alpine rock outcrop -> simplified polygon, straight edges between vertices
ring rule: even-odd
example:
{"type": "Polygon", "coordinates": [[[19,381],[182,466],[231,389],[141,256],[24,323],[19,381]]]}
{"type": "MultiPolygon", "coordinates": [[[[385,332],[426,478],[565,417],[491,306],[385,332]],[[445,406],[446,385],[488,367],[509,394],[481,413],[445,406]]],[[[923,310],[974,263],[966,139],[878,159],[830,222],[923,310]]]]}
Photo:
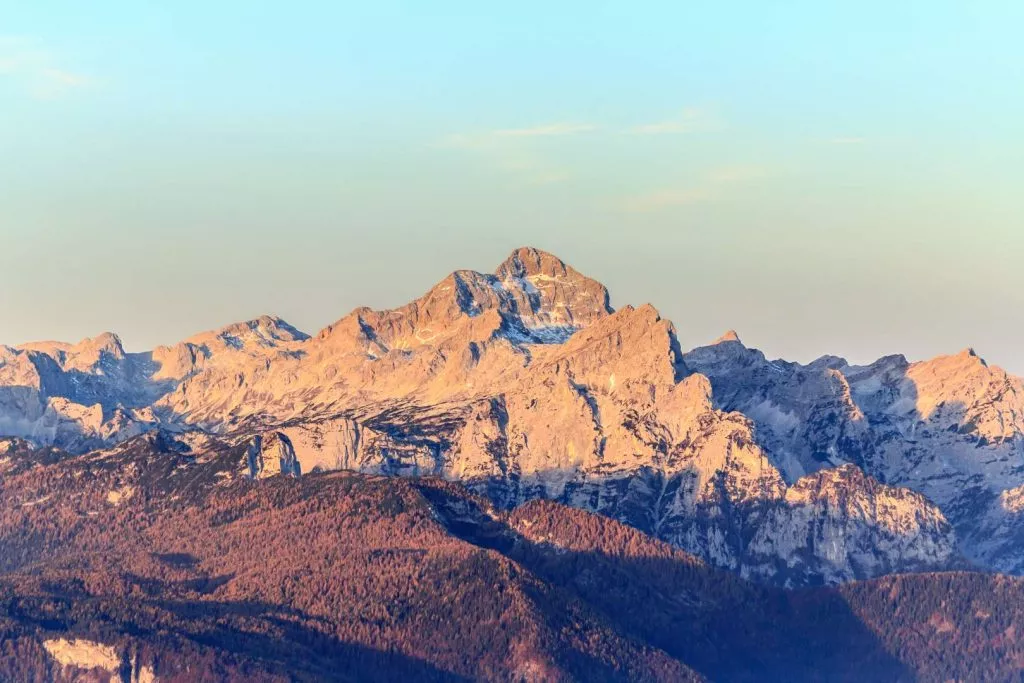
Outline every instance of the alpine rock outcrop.
{"type": "Polygon", "coordinates": [[[391,310],[358,309],[311,337],[273,316],[240,323],[145,353],[131,354],[110,334],[75,345],[47,343],[0,348],[0,434],[21,440],[16,447],[56,447],[74,453],[115,453],[155,434],[170,444],[178,473],[209,466],[227,452],[234,461],[209,480],[342,470],[402,476],[434,476],[460,482],[507,510],[534,499],[549,499],[612,517],[747,577],[793,585],[844,581],[888,573],[953,567],[967,562],[1002,571],[1024,572],[1024,539],[1019,522],[1024,511],[1024,391],[1021,381],[985,364],[972,352],[917,364],[893,356],[861,368],[830,356],[806,365],[768,360],[730,333],[711,346],[682,352],[673,325],[649,305],[612,309],[606,288],[542,250],[519,248],[491,274],[457,270],[407,306],[391,310]]]}

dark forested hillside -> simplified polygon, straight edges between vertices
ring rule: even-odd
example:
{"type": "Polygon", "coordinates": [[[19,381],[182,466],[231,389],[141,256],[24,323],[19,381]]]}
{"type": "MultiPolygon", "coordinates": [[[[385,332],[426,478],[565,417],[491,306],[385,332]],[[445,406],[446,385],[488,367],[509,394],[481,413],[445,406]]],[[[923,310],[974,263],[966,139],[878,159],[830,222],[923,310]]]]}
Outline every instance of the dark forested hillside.
{"type": "Polygon", "coordinates": [[[898,576],[843,586],[790,592],[749,583],[615,521],[550,502],[532,502],[506,514],[452,483],[339,473],[256,481],[229,476],[242,453],[228,448],[209,460],[206,479],[178,477],[181,453],[152,441],[98,459],[23,452],[11,456],[0,479],[0,681],[138,680],[179,681],[451,680],[872,681],[1017,680],[1024,665],[1024,652],[1018,631],[1024,623],[1024,585],[1020,580],[966,573],[898,576]]]}

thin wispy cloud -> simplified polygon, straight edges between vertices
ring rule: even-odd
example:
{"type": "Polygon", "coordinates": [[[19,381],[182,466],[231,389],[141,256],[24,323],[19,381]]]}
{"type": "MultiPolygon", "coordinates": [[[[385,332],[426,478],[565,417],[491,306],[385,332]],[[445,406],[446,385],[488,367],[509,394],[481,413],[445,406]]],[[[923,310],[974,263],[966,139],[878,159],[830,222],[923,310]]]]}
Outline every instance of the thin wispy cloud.
{"type": "Polygon", "coordinates": [[[714,131],[724,128],[723,123],[709,110],[698,107],[687,107],[677,117],[661,121],[639,125],[629,128],[628,132],[635,134],[643,135],[683,134],[714,131]]]}
{"type": "MultiPolygon", "coordinates": [[[[635,126],[611,126],[593,122],[559,121],[523,127],[493,129],[449,135],[436,143],[436,147],[471,151],[485,159],[495,167],[515,173],[531,184],[547,184],[564,181],[571,177],[569,170],[551,160],[554,150],[551,145],[556,139],[581,136],[593,137],[599,140],[602,134],[637,134],[648,135],[678,133],[690,133],[718,130],[724,127],[721,121],[708,109],[697,107],[686,107],[676,118],[635,126]]],[[[697,199],[684,193],[672,201],[667,194],[661,201],[681,203],[697,199]]]]}
{"type": "Polygon", "coordinates": [[[451,135],[440,141],[437,146],[444,148],[462,149],[476,154],[493,167],[513,174],[527,184],[546,185],[565,181],[571,177],[570,171],[552,160],[539,144],[544,140],[590,133],[599,130],[600,126],[590,123],[568,122],[556,122],[521,128],[505,128],[451,135]]]}
{"type": "Polygon", "coordinates": [[[574,135],[599,130],[600,126],[587,123],[556,123],[524,128],[502,129],[492,131],[491,135],[498,137],[544,137],[574,135]]]}
{"type": "Polygon", "coordinates": [[[645,212],[674,207],[684,206],[709,201],[714,197],[708,187],[695,186],[695,187],[658,190],[628,198],[623,202],[622,206],[625,210],[635,212],[645,212]]]}
{"type": "Polygon", "coordinates": [[[445,147],[477,148],[493,146],[506,139],[549,138],[567,136],[595,131],[600,129],[599,125],[586,123],[551,123],[531,127],[498,129],[469,133],[449,135],[441,141],[440,146],[445,147]]]}
{"type": "Polygon", "coordinates": [[[763,166],[739,165],[716,168],[706,172],[695,182],[688,186],[663,188],[626,198],[621,205],[622,209],[632,212],[648,212],[722,200],[726,195],[728,187],[764,177],[769,174],[763,166]]]}
{"type": "Polygon", "coordinates": [[[699,107],[685,107],[677,117],[639,125],[618,127],[589,122],[555,122],[519,128],[502,128],[470,133],[452,134],[442,141],[441,146],[456,147],[475,147],[488,144],[492,140],[507,138],[550,138],[600,132],[648,135],[707,132],[721,130],[725,127],[721,119],[710,109],[699,107]]]}
{"type": "Polygon", "coordinates": [[[73,91],[93,85],[93,79],[86,75],[68,69],[49,51],[40,46],[38,42],[28,38],[13,36],[0,36],[0,78],[11,79],[19,83],[32,98],[45,100],[57,99],[73,91]]]}
{"type": "Polygon", "coordinates": [[[565,181],[571,177],[571,173],[566,169],[531,147],[524,147],[514,144],[503,144],[500,138],[492,137],[460,136],[452,136],[442,142],[440,146],[463,150],[476,156],[488,166],[516,177],[526,184],[537,185],[545,185],[565,181]]]}

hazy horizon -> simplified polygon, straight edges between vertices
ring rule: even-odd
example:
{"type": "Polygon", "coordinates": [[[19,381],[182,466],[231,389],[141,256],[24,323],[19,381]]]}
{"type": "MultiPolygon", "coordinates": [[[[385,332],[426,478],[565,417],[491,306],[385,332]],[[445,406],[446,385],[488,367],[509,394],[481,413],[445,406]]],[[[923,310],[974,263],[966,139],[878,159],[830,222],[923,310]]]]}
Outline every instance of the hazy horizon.
{"type": "Polygon", "coordinates": [[[9,7],[0,35],[0,234],[4,241],[0,345],[50,339],[74,342],[110,330],[134,351],[272,312],[310,334],[362,305],[385,309],[407,303],[456,268],[490,271],[515,247],[528,244],[550,251],[610,288],[613,305],[651,303],[675,323],[685,348],[709,342],[729,328],[770,356],[805,362],[830,353],[861,364],[895,352],[917,360],[973,347],[989,362],[1024,375],[1021,160],[1024,156],[1024,94],[1014,85],[1024,66],[1016,35],[1024,6],[1006,2],[833,6],[797,1],[782,8],[724,4],[700,8],[528,3],[505,11],[459,3],[295,5],[286,10],[183,2],[162,9],[112,2],[9,7]]]}

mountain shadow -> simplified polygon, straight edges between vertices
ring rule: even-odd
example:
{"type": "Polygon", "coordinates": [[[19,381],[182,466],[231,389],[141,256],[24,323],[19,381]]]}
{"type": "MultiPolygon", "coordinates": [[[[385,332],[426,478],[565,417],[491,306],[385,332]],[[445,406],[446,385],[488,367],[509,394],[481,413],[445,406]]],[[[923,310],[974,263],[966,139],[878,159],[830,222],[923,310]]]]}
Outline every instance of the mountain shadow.
{"type": "Polygon", "coordinates": [[[752,584],[725,572],[711,568],[696,559],[618,523],[545,502],[528,503],[506,523],[464,497],[451,495],[448,488],[425,480],[420,488],[452,533],[471,543],[500,553],[594,609],[608,624],[628,637],[656,646],[712,680],[739,682],[768,681],[888,681],[901,683],[916,680],[913,671],[895,657],[851,609],[844,596],[830,589],[794,592],[752,584]],[[552,525],[543,516],[554,509],[565,526],[552,525]],[[525,535],[517,529],[529,529],[539,523],[545,533],[525,535]],[[658,556],[648,555],[653,545],[658,556]]]}

